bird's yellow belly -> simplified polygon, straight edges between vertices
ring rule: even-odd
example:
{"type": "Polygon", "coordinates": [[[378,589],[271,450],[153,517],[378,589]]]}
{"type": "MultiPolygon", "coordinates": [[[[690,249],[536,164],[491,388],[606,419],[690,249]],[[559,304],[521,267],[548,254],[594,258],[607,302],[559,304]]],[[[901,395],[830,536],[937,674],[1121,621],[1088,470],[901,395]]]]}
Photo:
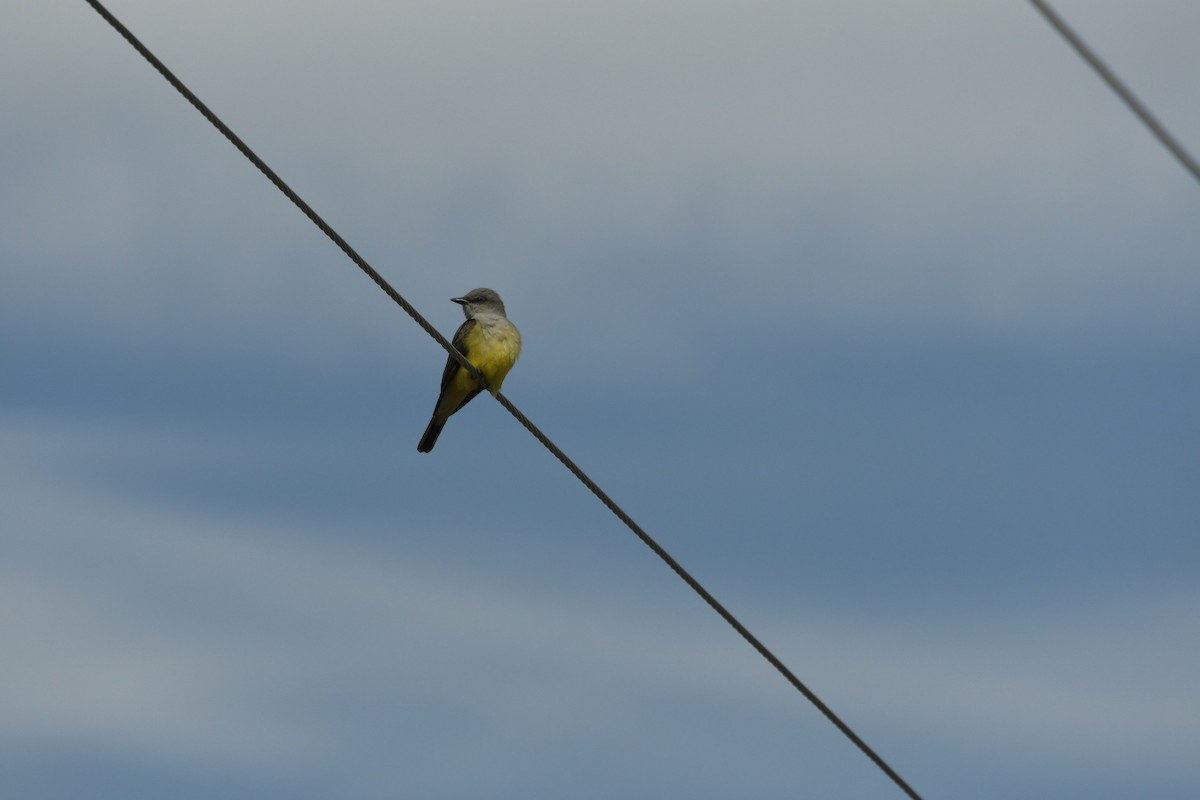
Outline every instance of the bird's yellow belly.
{"type": "MultiPolygon", "coordinates": [[[[469,359],[488,381],[493,392],[498,391],[507,375],[518,359],[521,348],[520,333],[510,324],[507,330],[491,330],[481,325],[469,334],[465,343],[469,359]]],[[[465,391],[473,390],[477,384],[464,369],[460,369],[456,377],[456,384],[465,391]]]]}

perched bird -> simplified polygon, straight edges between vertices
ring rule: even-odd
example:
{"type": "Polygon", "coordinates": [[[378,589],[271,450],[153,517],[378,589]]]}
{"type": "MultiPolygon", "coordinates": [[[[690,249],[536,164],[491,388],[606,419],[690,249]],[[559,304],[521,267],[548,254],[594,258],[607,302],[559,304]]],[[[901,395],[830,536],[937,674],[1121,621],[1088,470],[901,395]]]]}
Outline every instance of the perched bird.
{"type": "MultiPolygon", "coordinates": [[[[521,349],[521,336],[516,326],[507,319],[503,302],[494,290],[479,287],[451,301],[463,306],[466,321],[458,328],[452,340],[453,346],[467,358],[486,379],[493,394],[498,393],[506,376],[517,360],[521,349]]],[[[482,387],[452,355],[447,361],[442,378],[440,392],[432,417],[418,445],[418,452],[431,452],[448,418],[482,391],[482,387]]]]}

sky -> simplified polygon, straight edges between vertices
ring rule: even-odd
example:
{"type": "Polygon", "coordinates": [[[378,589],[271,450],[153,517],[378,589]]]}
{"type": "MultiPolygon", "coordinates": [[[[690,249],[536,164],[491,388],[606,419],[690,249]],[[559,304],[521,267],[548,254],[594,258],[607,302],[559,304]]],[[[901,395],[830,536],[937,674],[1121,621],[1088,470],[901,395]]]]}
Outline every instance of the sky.
{"type": "MultiPolygon", "coordinates": [[[[506,394],[924,797],[1196,798],[1200,784],[1200,187],[1026,2],[487,2],[111,1],[106,5],[432,323],[449,336],[462,314],[448,299],[481,285],[500,291],[525,349],[504,387],[506,394]]],[[[81,0],[15,4],[0,32],[0,633],[0,771],[12,797],[57,798],[900,798],[895,786],[486,395],[454,417],[431,455],[414,449],[432,409],[445,354],[81,0]]],[[[1200,5],[1182,1],[1057,0],[1056,8],[1193,153],[1200,153],[1200,5]]]]}

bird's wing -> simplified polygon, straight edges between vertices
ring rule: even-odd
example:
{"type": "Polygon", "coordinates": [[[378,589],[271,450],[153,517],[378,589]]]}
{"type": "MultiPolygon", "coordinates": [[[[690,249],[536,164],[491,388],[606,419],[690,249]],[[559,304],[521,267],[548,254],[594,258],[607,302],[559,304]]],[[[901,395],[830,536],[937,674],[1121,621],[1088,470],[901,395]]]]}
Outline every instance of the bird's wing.
{"type": "MultiPolygon", "coordinates": [[[[466,340],[469,334],[478,323],[473,319],[467,319],[459,326],[452,339],[452,345],[469,359],[470,354],[466,345],[466,340]]],[[[461,365],[455,357],[448,355],[441,382],[440,390],[444,391],[461,365]]]]}

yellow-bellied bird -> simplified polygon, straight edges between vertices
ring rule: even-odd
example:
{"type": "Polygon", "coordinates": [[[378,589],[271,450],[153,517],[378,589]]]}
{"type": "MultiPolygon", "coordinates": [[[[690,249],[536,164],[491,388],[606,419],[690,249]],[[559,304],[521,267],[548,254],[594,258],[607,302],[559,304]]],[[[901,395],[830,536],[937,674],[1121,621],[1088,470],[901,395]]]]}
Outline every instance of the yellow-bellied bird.
{"type": "MultiPolygon", "coordinates": [[[[493,394],[498,393],[506,376],[518,358],[521,348],[521,338],[518,329],[507,319],[503,302],[495,291],[481,287],[451,301],[463,306],[466,321],[458,328],[452,340],[452,345],[467,358],[486,379],[493,394]]],[[[482,391],[482,387],[452,355],[447,361],[442,377],[440,393],[431,419],[418,445],[418,452],[431,452],[448,418],[482,391]]]]}

